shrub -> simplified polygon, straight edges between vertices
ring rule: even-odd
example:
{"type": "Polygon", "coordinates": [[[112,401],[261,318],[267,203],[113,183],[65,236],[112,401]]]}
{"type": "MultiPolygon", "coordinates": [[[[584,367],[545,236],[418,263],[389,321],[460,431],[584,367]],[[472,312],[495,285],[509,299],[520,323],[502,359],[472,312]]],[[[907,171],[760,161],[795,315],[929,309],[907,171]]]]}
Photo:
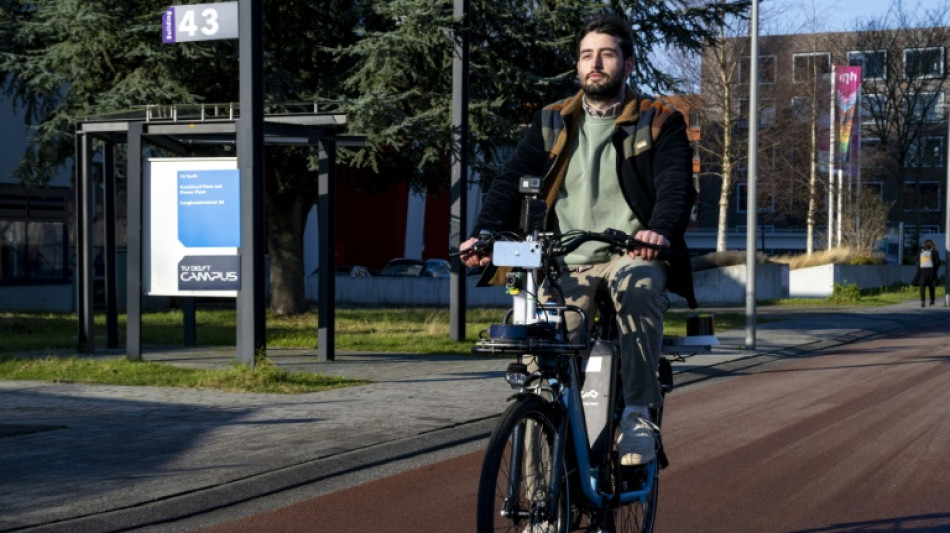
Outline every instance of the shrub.
{"type": "Polygon", "coordinates": [[[829,250],[816,251],[811,254],[800,254],[777,256],[771,258],[772,261],[788,264],[791,271],[792,270],[827,264],[834,264],[838,265],[847,264],[867,265],[874,264],[883,264],[883,254],[869,255],[848,247],[837,247],[829,250]]]}
{"type": "MultiPolygon", "coordinates": [[[[698,271],[729,266],[742,265],[746,264],[746,250],[734,250],[732,251],[714,252],[692,258],[692,267],[693,271],[698,271]]],[[[760,252],[756,254],[756,263],[761,264],[770,261],[764,253],[760,252]]]]}
{"type": "Polygon", "coordinates": [[[856,283],[835,283],[833,289],[832,295],[827,299],[830,303],[837,304],[851,304],[858,303],[861,298],[861,292],[856,283]]]}

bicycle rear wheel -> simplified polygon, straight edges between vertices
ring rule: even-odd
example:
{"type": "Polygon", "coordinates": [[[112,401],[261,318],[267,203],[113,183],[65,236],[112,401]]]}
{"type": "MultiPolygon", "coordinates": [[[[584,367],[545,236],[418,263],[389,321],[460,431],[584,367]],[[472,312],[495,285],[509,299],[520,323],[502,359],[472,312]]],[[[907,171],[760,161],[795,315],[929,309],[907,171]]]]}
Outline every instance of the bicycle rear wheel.
{"type": "Polygon", "coordinates": [[[567,473],[562,461],[558,466],[553,451],[556,430],[553,408],[540,398],[524,397],[508,408],[489,440],[481,474],[477,504],[477,530],[483,533],[501,531],[524,532],[563,533],[569,531],[569,500],[567,473]],[[555,468],[560,469],[561,478],[554,513],[547,512],[555,468]]]}

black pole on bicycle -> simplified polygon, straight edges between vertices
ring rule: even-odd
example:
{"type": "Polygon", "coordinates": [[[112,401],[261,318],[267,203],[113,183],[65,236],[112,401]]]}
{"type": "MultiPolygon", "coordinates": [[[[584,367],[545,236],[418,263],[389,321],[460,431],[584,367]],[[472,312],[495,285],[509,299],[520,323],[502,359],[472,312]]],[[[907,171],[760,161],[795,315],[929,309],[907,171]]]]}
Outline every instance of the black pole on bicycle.
{"type": "Polygon", "coordinates": [[[530,236],[543,229],[544,217],[546,213],[546,202],[537,196],[541,194],[541,178],[530,176],[523,176],[519,182],[519,192],[524,195],[521,208],[520,219],[520,227],[524,236],[530,236]]]}

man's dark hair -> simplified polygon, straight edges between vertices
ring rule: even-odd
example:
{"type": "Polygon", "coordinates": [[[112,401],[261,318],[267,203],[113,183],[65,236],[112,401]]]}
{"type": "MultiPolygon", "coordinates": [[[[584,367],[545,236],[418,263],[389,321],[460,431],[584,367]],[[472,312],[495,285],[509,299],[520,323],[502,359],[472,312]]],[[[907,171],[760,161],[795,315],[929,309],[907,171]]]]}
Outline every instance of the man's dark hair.
{"type": "Polygon", "coordinates": [[[633,39],[630,26],[624,18],[615,14],[601,14],[588,21],[579,31],[576,41],[576,50],[579,56],[581,40],[589,33],[594,32],[610,35],[618,39],[621,51],[624,60],[633,56],[633,39]]]}

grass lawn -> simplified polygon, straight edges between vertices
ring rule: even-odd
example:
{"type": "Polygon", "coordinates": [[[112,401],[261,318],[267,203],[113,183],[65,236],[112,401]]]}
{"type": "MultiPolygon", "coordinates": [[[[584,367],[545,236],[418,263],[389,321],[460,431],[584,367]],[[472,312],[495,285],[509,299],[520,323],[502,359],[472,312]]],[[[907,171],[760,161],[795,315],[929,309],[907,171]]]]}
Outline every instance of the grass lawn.
{"type": "MultiPolygon", "coordinates": [[[[263,360],[251,370],[239,365],[220,371],[185,369],[155,362],[130,362],[120,358],[108,360],[75,357],[78,317],[74,314],[11,312],[0,312],[0,379],[214,388],[224,390],[263,392],[306,392],[361,383],[339,378],[284,371],[263,360]],[[28,352],[31,357],[17,357],[28,352]]],[[[336,313],[336,350],[341,351],[368,351],[431,354],[468,354],[481,331],[500,321],[504,309],[471,309],[466,312],[466,338],[462,341],[449,340],[449,311],[445,308],[376,308],[372,309],[338,309],[336,313]]],[[[796,299],[767,302],[761,305],[799,306],[836,305],[888,305],[916,298],[916,288],[910,287],[865,291],[846,286],[837,288],[829,299],[796,299]]],[[[267,346],[274,348],[314,348],[317,344],[317,313],[309,312],[291,317],[267,316],[267,346]]],[[[198,346],[233,346],[235,342],[236,311],[223,309],[199,309],[196,313],[198,346]]],[[[142,341],[144,346],[181,346],[183,342],[181,310],[142,313],[142,341]]],[[[664,315],[665,334],[675,336],[685,336],[688,310],[671,310],[664,315]]],[[[715,331],[745,326],[744,310],[715,313],[715,331]]],[[[105,316],[97,313],[95,320],[98,347],[104,345],[105,316]]],[[[119,315],[120,345],[124,344],[125,316],[119,315]]]]}

